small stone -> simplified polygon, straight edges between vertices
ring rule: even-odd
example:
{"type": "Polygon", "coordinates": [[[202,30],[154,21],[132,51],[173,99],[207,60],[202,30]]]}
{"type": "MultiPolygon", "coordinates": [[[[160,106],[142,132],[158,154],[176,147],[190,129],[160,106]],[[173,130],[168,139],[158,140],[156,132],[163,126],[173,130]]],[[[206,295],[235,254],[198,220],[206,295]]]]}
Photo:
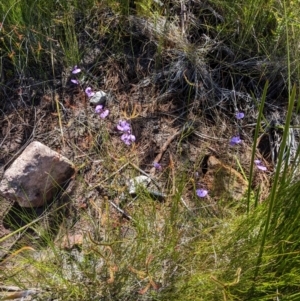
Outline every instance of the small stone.
{"type": "Polygon", "coordinates": [[[101,91],[94,92],[96,93],[89,99],[91,105],[96,106],[102,104],[102,105],[105,104],[106,100],[106,96],[107,94],[103,91],[99,90],[101,91]]]}
{"type": "Polygon", "coordinates": [[[0,183],[0,194],[5,198],[13,201],[17,201],[21,207],[39,207],[44,205],[48,202],[52,200],[56,193],[58,193],[64,185],[71,177],[74,174],[75,170],[73,163],[66,158],[39,142],[35,141],[30,143],[23,152],[4,173],[2,181],[0,183]]]}
{"type": "Polygon", "coordinates": [[[147,176],[141,175],[129,180],[128,187],[129,194],[135,194],[139,186],[147,187],[151,181],[151,179],[147,176]]]}

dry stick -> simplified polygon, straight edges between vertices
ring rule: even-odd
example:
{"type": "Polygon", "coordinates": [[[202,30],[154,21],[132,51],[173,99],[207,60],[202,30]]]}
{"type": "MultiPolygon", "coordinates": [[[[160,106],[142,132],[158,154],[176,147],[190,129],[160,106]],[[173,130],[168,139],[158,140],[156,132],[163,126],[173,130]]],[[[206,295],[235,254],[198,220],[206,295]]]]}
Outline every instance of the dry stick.
{"type": "MultiPolygon", "coordinates": [[[[179,130],[172,135],[165,143],[162,147],[159,153],[155,158],[154,162],[156,162],[158,163],[161,159],[164,153],[167,149],[171,142],[180,134],[185,130],[185,127],[184,127],[180,130],[179,130]]],[[[150,178],[154,176],[156,169],[155,167],[152,167],[149,173],[151,177],[150,178]]],[[[173,196],[175,192],[174,189],[175,188],[174,184],[175,178],[174,171],[172,168],[173,186],[173,196]]],[[[181,200],[186,208],[189,209],[187,205],[181,197],[181,200]]],[[[137,168],[134,164],[131,163],[132,166],[136,168],[137,168]]],[[[142,171],[138,168],[142,173],[147,174],[142,171]]],[[[172,160],[172,157],[170,157],[170,160],[172,160]]]]}
{"type": "MultiPolygon", "coordinates": [[[[161,159],[164,153],[167,149],[170,144],[178,135],[182,133],[185,128],[184,127],[180,130],[179,130],[172,135],[165,143],[162,147],[158,155],[155,157],[154,162],[156,162],[158,163],[161,159]]],[[[152,176],[154,176],[156,169],[155,167],[152,167],[149,173],[152,176]]]]}
{"type": "Polygon", "coordinates": [[[185,34],[185,29],[187,18],[187,9],[185,3],[181,2],[181,31],[183,38],[185,34]]]}
{"type": "Polygon", "coordinates": [[[186,208],[187,210],[192,211],[188,206],[184,199],[181,197],[180,199],[183,204],[186,208]]]}
{"type": "Polygon", "coordinates": [[[119,212],[126,218],[129,220],[133,220],[133,218],[129,215],[115,203],[113,201],[109,200],[107,201],[119,212]]]}
{"type": "Polygon", "coordinates": [[[39,291],[31,290],[20,290],[22,291],[13,292],[1,293],[0,296],[0,300],[14,300],[18,299],[25,300],[23,299],[29,296],[37,293],[39,291]]]}
{"type": "Polygon", "coordinates": [[[155,181],[153,177],[151,177],[151,175],[147,173],[138,167],[138,166],[131,162],[129,162],[130,165],[141,173],[149,178],[157,187],[157,188],[161,189],[160,188],[159,184],[155,181]]]}

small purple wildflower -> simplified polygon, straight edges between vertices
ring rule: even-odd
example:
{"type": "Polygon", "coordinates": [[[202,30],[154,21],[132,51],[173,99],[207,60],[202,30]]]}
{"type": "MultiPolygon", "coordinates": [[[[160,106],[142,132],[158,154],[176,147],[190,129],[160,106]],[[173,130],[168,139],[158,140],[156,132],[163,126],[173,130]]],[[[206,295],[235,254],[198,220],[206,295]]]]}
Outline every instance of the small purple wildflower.
{"type": "Polygon", "coordinates": [[[203,198],[207,196],[208,192],[207,190],[203,189],[197,189],[196,192],[197,196],[203,198]]]}
{"type": "Polygon", "coordinates": [[[75,65],[72,70],[72,74],[77,74],[81,72],[81,69],[76,66],[78,65],[75,65]]]}
{"type": "Polygon", "coordinates": [[[239,120],[244,118],[245,114],[242,112],[237,112],[235,115],[236,119],[238,119],[239,120]]]}
{"type": "Polygon", "coordinates": [[[257,165],[257,168],[263,171],[267,171],[267,168],[265,166],[261,165],[257,165]]]}
{"type": "Polygon", "coordinates": [[[239,136],[236,136],[232,137],[230,141],[230,145],[233,146],[241,143],[242,141],[239,136]]]}
{"type": "Polygon", "coordinates": [[[121,136],[121,140],[127,145],[129,145],[136,140],[135,136],[129,133],[125,133],[121,136]]]}
{"type": "Polygon", "coordinates": [[[104,119],[108,116],[109,112],[109,110],[108,109],[104,109],[103,105],[97,105],[95,109],[95,113],[99,114],[100,118],[104,119]]]}
{"type": "Polygon", "coordinates": [[[155,169],[161,170],[162,167],[160,166],[162,165],[157,162],[153,162],[153,167],[154,165],[155,169]]]}
{"type": "Polygon", "coordinates": [[[109,114],[109,110],[107,109],[105,110],[99,115],[101,117],[99,118],[105,119],[109,114]]]}
{"type": "Polygon", "coordinates": [[[95,113],[100,114],[103,110],[103,106],[101,105],[97,105],[95,108],[95,113]]]}
{"type": "Polygon", "coordinates": [[[118,122],[117,129],[120,131],[124,132],[129,133],[131,132],[131,128],[129,123],[127,121],[121,120],[118,122]]]}
{"type": "Polygon", "coordinates": [[[266,171],[267,170],[267,166],[266,168],[262,163],[261,160],[254,160],[255,165],[256,163],[257,168],[263,171],[266,171]]]}
{"type": "Polygon", "coordinates": [[[71,79],[71,82],[77,85],[79,84],[79,81],[75,79],[71,79]]]}
{"type": "Polygon", "coordinates": [[[126,145],[129,145],[136,140],[136,137],[132,134],[131,133],[131,128],[130,124],[127,121],[121,120],[118,122],[117,129],[122,132],[123,132],[123,136],[122,134],[121,139],[126,145]]]}
{"type": "Polygon", "coordinates": [[[85,90],[86,95],[89,97],[90,97],[94,96],[95,92],[93,92],[91,87],[87,87],[85,90]]]}

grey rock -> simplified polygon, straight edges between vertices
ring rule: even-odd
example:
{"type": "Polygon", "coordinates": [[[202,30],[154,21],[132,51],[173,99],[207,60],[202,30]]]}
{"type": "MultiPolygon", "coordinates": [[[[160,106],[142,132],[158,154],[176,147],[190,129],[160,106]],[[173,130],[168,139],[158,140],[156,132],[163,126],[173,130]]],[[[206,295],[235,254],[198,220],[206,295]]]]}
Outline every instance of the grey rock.
{"type": "Polygon", "coordinates": [[[106,98],[107,94],[103,91],[99,90],[101,91],[94,92],[96,93],[91,97],[89,101],[91,102],[89,103],[95,106],[98,105],[104,105],[106,101],[106,98]]]}
{"type": "Polygon", "coordinates": [[[147,176],[141,175],[129,180],[129,181],[128,185],[127,183],[128,189],[129,194],[135,194],[139,186],[143,186],[145,189],[148,186],[151,181],[151,179],[147,176]]]}
{"type": "Polygon", "coordinates": [[[39,142],[35,141],[30,143],[23,152],[4,173],[2,181],[0,183],[0,193],[4,198],[15,201],[22,207],[39,207],[44,205],[51,200],[52,200],[56,193],[60,191],[62,187],[70,178],[74,174],[75,170],[73,163],[68,159],[39,142]]]}

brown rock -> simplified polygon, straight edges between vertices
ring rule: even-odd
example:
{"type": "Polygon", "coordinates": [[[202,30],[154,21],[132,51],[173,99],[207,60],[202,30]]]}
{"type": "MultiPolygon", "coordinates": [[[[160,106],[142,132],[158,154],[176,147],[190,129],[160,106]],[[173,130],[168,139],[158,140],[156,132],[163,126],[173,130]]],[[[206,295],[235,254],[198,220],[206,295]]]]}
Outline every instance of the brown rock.
{"type": "Polygon", "coordinates": [[[248,188],[248,183],[241,174],[229,166],[224,164],[214,156],[209,156],[207,163],[207,171],[204,177],[203,181],[208,189],[212,193],[214,197],[220,198],[233,199],[240,200],[244,195],[248,188]]]}
{"type": "Polygon", "coordinates": [[[17,201],[21,207],[38,207],[42,206],[53,198],[54,196],[74,173],[75,169],[71,161],[39,142],[35,141],[30,143],[23,152],[5,172],[2,180],[0,184],[0,194],[8,199],[17,201]]]}

